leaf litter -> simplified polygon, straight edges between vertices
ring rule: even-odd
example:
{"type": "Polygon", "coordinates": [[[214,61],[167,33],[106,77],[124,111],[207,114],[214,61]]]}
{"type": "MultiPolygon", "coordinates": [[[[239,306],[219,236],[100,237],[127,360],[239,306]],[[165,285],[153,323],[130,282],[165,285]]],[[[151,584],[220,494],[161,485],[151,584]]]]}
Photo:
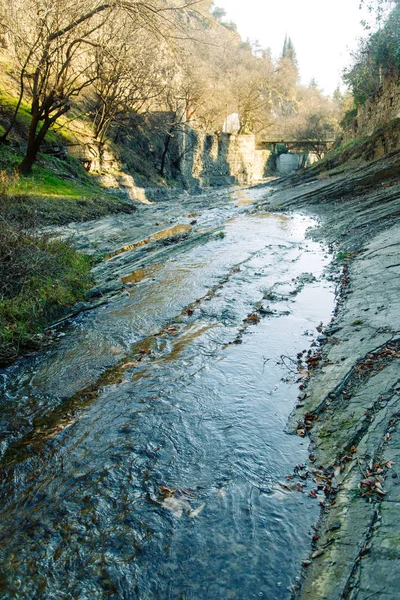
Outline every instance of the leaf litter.
{"type": "Polygon", "coordinates": [[[205,503],[204,503],[193,509],[188,499],[193,499],[193,494],[185,490],[170,489],[164,486],[162,486],[160,490],[163,498],[161,505],[164,509],[169,510],[172,514],[178,518],[181,518],[183,514],[187,514],[191,518],[195,518],[202,512],[205,507],[205,503]]]}

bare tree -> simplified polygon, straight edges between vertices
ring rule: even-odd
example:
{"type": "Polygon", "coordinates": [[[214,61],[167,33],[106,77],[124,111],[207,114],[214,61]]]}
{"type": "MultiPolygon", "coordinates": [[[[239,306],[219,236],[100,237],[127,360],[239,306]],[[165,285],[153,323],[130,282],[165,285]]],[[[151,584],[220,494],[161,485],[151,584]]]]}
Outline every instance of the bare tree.
{"type": "MultiPolygon", "coordinates": [[[[16,0],[13,6],[18,27],[9,27],[12,34],[20,66],[20,97],[15,116],[25,92],[29,94],[31,102],[31,117],[26,154],[18,170],[23,174],[29,173],[35,161],[41,145],[48,131],[60,117],[70,110],[72,100],[96,80],[96,72],[94,66],[96,54],[101,48],[103,28],[113,15],[124,13],[126,18],[132,21],[139,27],[164,37],[171,26],[174,14],[192,10],[199,4],[201,0],[187,0],[179,3],[175,0],[86,0],[84,4],[78,0],[16,0]]],[[[3,137],[3,142],[9,132],[9,128],[3,137]]]]}
{"type": "Polygon", "coordinates": [[[111,125],[118,125],[118,121],[125,118],[127,114],[142,112],[150,108],[155,99],[160,95],[172,79],[171,62],[167,59],[168,47],[164,40],[134,25],[127,27],[125,22],[120,23],[116,26],[115,22],[107,25],[105,33],[107,37],[95,51],[94,76],[94,104],[92,112],[93,116],[94,136],[99,142],[104,142],[106,138],[111,125]]]}

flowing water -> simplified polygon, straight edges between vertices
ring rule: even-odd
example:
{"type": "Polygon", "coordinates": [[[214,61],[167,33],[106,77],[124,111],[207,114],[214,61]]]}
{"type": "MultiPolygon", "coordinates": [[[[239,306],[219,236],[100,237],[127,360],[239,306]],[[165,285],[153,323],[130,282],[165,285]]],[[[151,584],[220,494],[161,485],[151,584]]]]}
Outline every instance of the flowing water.
{"type": "MultiPolygon", "coordinates": [[[[207,236],[198,244],[179,246],[163,261],[157,260],[148,268],[125,270],[141,245],[116,244],[104,266],[112,273],[124,259],[124,291],[110,303],[79,316],[57,333],[58,342],[38,355],[1,372],[1,535],[0,598],[65,599],[117,598],[143,600],[289,598],[303,558],[307,556],[319,505],[307,494],[282,487],[285,477],[307,458],[307,441],[284,432],[286,420],[295,405],[299,387],[291,367],[298,352],[308,349],[317,336],[316,326],[329,321],[333,306],[333,289],[322,273],[330,260],[325,249],[304,237],[313,220],[299,215],[251,214],[244,198],[228,206],[241,207],[230,220],[225,216],[223,234],[207,236]]],[[[211,211],[199,216],[200,226],[210,220],[211,211]]],[[[135,214],[131,224],[133,238],[135,214]]]]}

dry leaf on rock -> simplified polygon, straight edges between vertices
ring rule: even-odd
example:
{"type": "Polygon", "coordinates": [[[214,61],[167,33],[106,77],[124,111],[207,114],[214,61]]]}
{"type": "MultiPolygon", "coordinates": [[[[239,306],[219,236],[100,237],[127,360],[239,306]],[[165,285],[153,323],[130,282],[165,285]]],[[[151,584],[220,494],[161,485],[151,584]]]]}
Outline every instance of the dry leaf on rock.
{"type": "Polygon", "coordinates": [[[205,504],[202,504],[197,508],[190,512],[189,511],[189,516],[192,518],[194,518],[198,516],[201,513],[205,506],[205,504]]]}
{"type": "Polygon", "coordinates": [[[189,502],[185,500],[180,498],[176,498],[172,496],[169,496],[163,500],[162,505],[166,509],[171,511],[176,517],[180,518],[184,512],[188,512],[190,515],[191,507],[189,502]]]}

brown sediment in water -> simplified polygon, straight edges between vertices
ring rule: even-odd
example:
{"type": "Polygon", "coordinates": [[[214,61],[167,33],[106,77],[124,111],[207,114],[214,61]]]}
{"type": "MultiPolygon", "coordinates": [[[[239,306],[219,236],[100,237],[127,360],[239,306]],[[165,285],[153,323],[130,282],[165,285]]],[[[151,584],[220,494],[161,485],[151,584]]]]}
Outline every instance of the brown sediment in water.
{"type": "MultiPolygon", "coordinates": [[[[178,357],[189,343],[210,329],[217,326],[216,324],[205,325],[196,330],[177,327],[172,322],[157,333],[132,345],[128,354],[101,374],[97,381],[63,401],[54,411],[35,423],[35,428],[24,437],[18,444],[18,448],[12,445],[4,458],[3,464],[15,464],[26,459],[29,454],[37,451],[33,448],[38,444],[43,443],[51,437],[55,436],[74,421],[76,409],[80,411],[97,400],[103,387],[115,384],[121,383],[126,376],[125,372],[130,368],[136,369],[132,376],[133,382],[147,376],[146,357],[152,356],[155,348],[164,355],[161,359],[166,362],[171,361],[178,357]],[[166,350],[166,341],[170,335],[179,335],[170,351],[166,350]],[[169,332],[169,328],[175,332],[169,332]]],[[[184,308],[181,312],[181,316],[191,316],[196,308],[204,301],[209,301],[234,274],[241,270],[237,264],[214,286],[203,296],[184,308]]],[[[163,265],[153,265],[153,267],[159,268],[163,265]]]]}
{"type": "Polygon", "coordinates": [[[148,237],[138,241],[131,244],[126,245],[106,255],[106,260],[108,260],[123,253],[151,243],[152,241],[156,241],[164,239],[178,235],[182,233],[188,233],[192,230],[192,226],[187,224],[179,224],[169,228],[156,232],[148,237]]]}
{"type": "Polygon", "coordinates": [[[126,276],[120,278],[122,283],[127,284],[133,284],[138,283],[147,277],[154,275],[162,266],[162,264],[156,264],[150,266],[135,270],[130,274],[126,276]]]}
{"type": "Polygon", "coordinates": [[[288,221],[290,217],[286,216],[286,215],[273,212],[257,212],[257,218],[271,218],[278,219],[283,222],[284,222],[288,221]]]}
{"type": "Polygon", "coordinates": [[[235,202],[235,206],[240,207],[245,206],[251,204],[255,201],[255,199],[250,197],[245,197],[235,202]]]}
{"type": "Polygon", "coordinates": [[[180,339],[175,342],[169,354],[168,354],[162,359],[166,362],[172,361],[178,358],[183,350],[189,344],[194,340],[202,335],[207,331],[216,327],[219,326],[219,323],[214,323],[212,324],[205,325],[196,330],[190,330],[183,334],[180,339]]]}

